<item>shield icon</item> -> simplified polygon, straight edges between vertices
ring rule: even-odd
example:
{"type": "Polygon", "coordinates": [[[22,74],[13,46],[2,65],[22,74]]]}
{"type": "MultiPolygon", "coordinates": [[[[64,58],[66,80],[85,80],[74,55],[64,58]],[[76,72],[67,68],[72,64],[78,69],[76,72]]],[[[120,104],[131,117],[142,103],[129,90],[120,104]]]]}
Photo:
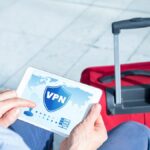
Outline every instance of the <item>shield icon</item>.
{"type": "Polygon", "coordinates": [[[55,87],[57,86],[50,87],[52,86],[47,86],[49,87],[46,87],[43,98],[45,107],[46,107],[47,111],[51,112],[54,111],[55,111],[61,108],[66,105],[66,104],[68,101],[70,97],[70,95],[68,91],[63,88],[63,86],[59,86],[55,87]]]}

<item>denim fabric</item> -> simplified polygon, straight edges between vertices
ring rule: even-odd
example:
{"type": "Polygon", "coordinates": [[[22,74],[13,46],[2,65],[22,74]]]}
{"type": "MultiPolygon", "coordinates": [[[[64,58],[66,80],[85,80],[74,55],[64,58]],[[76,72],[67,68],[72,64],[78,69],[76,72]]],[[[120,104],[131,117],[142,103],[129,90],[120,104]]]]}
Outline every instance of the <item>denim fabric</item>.
{"type": "Polygon", "coordinates": [[[18,120],[9,128],[11,129],[17,133],[24,139],[25,143],[29,146],[31,150],[50,150],[52,148],[53,138],[53,133],[43,129],[37,127],[32,125],[19,120],[18,120]]]}
{"type": "MultiPolygon", "coordinates": [[[[146,127],[141,124],[133,122],[126,122],[113,129],[113,130],[108,133],[108,140],[97,150],[150,150],[149,144],[150,142],[150,132],[149,128],[146,127]]],[[[31,149],[32,150],[50,150],[50,148],[52,144],[53,138],[53,134],[50,132],[39,128],[21,121],[17,121],[14,125],[11,126],[11,129],[18,133],[22,136],[24,140],[31,149]]]]}
{"type": "Polygon", "coordinates": [[[126,122],[113,129],[113,130],[108,133],[108,140],[97,150],[150,150],[150,145],[149,147],[150,141],[150,129],[145,126],[141,124],[134,122],[126,122]]]}

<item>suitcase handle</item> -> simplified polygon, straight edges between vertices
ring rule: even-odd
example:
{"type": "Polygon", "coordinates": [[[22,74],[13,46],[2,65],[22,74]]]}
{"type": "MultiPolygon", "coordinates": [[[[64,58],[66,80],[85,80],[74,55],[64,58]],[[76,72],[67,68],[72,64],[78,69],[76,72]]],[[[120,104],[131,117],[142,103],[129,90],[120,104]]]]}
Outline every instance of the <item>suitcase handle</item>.
{"type": "Polygon", "coordinates": [[[115,95],[115,103],[119,105],[120,104],[122,103],[121,90],[121,80],[120,73],[121,71],[120,66],[119,49],[119,34],[121,29],[133,29],[138,28],[149,27],[150,25],[150,18],[132,18],[134,19],[124,20],[112,23],[112,31],[114,35],[114,56],[115,72],[115,88],[116,86],[115,95]]]}
{"type": "Polygon", "coordinates": [[[139,28],[150,27],[150,18],[131,18],[133,19],[119,21],[117,22],[112,23],[112,33],[115,34],[119,34],[121,29],[134,29],[139,28]]]}
{"type": "MultiPolygon", "coordinates": [[[[125,71],[121,73],[121,78],[132,75],[135,76],[135,75],[138,76],[150,76],[150,71],[138,70],[128,70],[130,71],[125,71]]],[[[115,80],[115,76],[113,75],[109,75],[111,76],[106,76],[98,79],[99,82],[103,83],[107,83],[112,81],[115,80]]]]}

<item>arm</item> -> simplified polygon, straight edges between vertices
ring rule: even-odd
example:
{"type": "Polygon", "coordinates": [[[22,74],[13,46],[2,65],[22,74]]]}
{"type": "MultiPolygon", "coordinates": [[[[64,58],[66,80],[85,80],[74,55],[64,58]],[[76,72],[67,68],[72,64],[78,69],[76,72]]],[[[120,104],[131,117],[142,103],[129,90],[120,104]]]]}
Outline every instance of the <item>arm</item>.
{"type": "Polygon", "coordinates": [[[11,124],[15,122],[19,115],[19,111],[20,107],[35,107],[35,104],[32,102],[28,100],[24,100],[20,98],[18,98],[16,92],[14,91],[9,90],[5,91],[0,91],[0,149],[3,150],[9,149],[14,150],[18,149],[25,150],[30,150],[24,142],[22,138],[17,134],[9,129],[6,128],[11,125],[11,124]]]}

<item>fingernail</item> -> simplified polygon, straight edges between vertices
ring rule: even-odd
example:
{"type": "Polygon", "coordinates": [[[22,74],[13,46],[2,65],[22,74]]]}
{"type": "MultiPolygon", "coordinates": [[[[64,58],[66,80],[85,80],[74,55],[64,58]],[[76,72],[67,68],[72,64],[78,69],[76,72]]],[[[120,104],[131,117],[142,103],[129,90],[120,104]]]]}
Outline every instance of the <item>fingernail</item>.
{"type": "Polygon", "coordinates": [[[32,102],[34,101],[28,100],[30,107],[35,107],[36,105],[36,103],[32,102]]]}
{"type": "Polygon", "coordinates": [[[33,103],[33,107],[36,107],[36,105],[37,104],[33,103]]]}

